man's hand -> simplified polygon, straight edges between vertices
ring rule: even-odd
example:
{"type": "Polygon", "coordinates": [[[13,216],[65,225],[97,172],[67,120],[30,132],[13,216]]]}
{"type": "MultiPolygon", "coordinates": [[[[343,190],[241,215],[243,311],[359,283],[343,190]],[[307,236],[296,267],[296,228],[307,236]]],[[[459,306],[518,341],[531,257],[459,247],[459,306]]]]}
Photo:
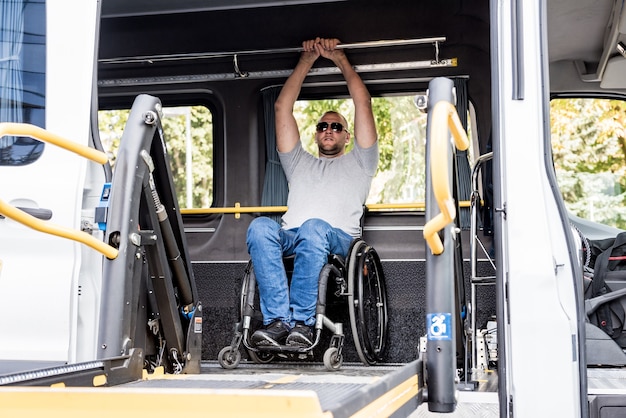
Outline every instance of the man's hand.
{"type": "Polygon", "coordinates": [[[335,47],[340,43],[338,39],[317,38],[313,40],[308,40],[303,42],[303,58],[312,63],[320,56],[331,60],[335,63],[337,63],[346,56],[343,51],[335,47]]]}
{"type": "Polygon", "coordinates": [[[320,55],[320,51],[316,47],[316,42],[321,38],[316,38],[318,39],[304,41],[302,45],[303,51],[301,55],[301,60],[302,60],[312,65],[317,59],[320,55]]]}
{"type": "Polygon", "coordinates": [[[341,60],[345,59],[346,55],[344,53],[342,49],[337,49],[337,45],[339,45],[339,39],[334,39],[316,38],[314,42],[315,48],[320,55],[330,60],[336,64],[341,60]]]}

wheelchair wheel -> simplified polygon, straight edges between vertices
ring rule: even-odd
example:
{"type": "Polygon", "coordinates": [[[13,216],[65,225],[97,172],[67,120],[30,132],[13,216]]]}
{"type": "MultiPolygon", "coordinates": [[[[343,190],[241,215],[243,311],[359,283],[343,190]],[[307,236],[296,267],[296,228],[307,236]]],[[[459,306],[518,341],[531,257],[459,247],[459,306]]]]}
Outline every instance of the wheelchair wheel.
{"type": "Polygon", "coordinates": [[[323,362],[327,370],[333,371],[339,369],[343,363],[343,356],[339,354],[339,351],[337,347],[329,347],[325,352],[323,358],[323,362]]]}
{"type": "Polygon", "coordinates": [[[371,365],[381,361],[386,345],[388,315],[386,290],[382,266],[376,251],[362,240],[358,240],[351,248],[347,264],[348,276],[348,302],[351,327],[357,353],[364,364],[371,365]]]}
{"type": "Polygon", "coordinates": [[[244,276],[242,280],[242,286],[240,294],[239,313],[241,319],[243,319],[245,312],[244,312],[248,297],[248,293],[250,281],[250,275],[253,274],[252,265],[252,261],[249,261],[247,267],[246,267],[244,276]]]}
{"type": "Polygon", "coordinates": [[[275,357],[275,355],[271,353],[265,352],[255,352],[251,350],[248,350],[248,354],[250,358],[254,363],[259,364],[267,364],[273,361],[275,357]]]}
{"type": "Polygon", "coordinates": [[[221,367],[225,369],[233,369],[237,368],[240,362],[241,358],[241,354],[239,350],[235,350],[230,346],[226,346],[219,351],[218,357],[218,361],[221,367]]]}
{"type": "MultiPolygon", "coordinates": [[[[258,328],[262,326],[262,315],[260,311],[260,303],[257,289],[256,288],[256,279],[251,261],[249,261],[242,281],[242,285],[240,295],[239,311],[242,322],[247,314],[251,319],[249,332],[251,334],[258,328]],[[251,284],[255,286],[253,296],[251,296],[250,288],[251,284]]],[[[250,350],[246,350],[250,359],[257,364],[264,364],[269,363],[274,360],[275,354],[264,352],[257,352],[250,350]]]]}

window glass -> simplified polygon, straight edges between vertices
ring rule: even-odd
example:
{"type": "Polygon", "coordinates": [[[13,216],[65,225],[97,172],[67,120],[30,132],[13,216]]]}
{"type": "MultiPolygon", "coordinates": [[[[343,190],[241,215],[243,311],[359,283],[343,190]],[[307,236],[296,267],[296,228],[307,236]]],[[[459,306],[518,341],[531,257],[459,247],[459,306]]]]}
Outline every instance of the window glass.
{"type": "MultiPolygon", "coordinates": [[[[425,150],[427,115],[419,111],[414,103],[415,94],[402,96],[372,97],[372,105],[379,138],[380,159],[377,171],[366,204],[389,203],[423,203],[425,199],[425,150]]],[[[317,156],[317,150],[314,140],[316,122],[326,110],[335,110],[344,115],[350,125],[354,121],[354,112],[352,101],[348,99],[330,99],[332,100],[297,101],[294,111],[300,129],[304,148],[317,156]]],[[[353,146],[352,140],[347,148],[348,152],[353,146]]],[[[351,125],[348,130],[353,133],[351,125]]]]}
{"type": "MultiPolygon", "coordinates": [[[[164,137],[168,151],[176,194],[180,208],[195,208],[210,207],[213,202],[213,131],[212,114],[206,106],[196,106],[164,107],[162,121],[164,137]]],[[[116,154],[130,110],[101,110],[99,114],[99,127],[101,140],[104,147],[114,168],[116,154]]]]}
{"type": "Polygon", "coordinates": [[[620,100],[581,98],[567,99],[552,99],[551,104],[551,138],[554,165],[559,187],[568,210],[577,216],[595,222],[626,230],[626,106],[624,101],[620,100]]]}
{"type": "MultiPolygon", "coordinates": [[[[0,1],[0,122],[29,123],[45,128],[45,79],[46,57],[46,23],[45,0],[0,1]]],[[[0,138],[0,166],[17,166],[29,164],[38,159],[44,148],[44,143],[27,137],[6,136],[0,138]]]]}

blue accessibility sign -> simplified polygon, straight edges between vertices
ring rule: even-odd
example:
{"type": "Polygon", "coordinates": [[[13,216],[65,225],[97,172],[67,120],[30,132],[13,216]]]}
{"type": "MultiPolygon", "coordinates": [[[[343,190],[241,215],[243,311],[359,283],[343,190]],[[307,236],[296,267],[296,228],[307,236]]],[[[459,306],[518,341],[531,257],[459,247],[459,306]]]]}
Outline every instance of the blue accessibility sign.
{"type": "Polygon", "coordinates": [[[428,329],[427,334],[427,340],[452,340],[452,315],[449,313],[428,313],[427,316],[427,325],[428,329]]]}

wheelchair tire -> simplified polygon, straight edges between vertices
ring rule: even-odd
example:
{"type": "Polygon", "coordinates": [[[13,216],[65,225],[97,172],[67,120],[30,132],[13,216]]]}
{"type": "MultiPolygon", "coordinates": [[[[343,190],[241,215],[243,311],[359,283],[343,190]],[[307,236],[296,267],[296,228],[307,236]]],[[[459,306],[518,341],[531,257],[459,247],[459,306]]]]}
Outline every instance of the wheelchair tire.
{"type": "Polygon", "coordinates": [[[258,289],[256,282],[256,278],[251,260],[249,261],[242,280],[239,304],[239,313],[241,321],[244,322],[245,317],[249,316],[251,320],[250,335],[259,327],[262,326],[263,317],[260,308],[260,303],[258,289]],[[250,286],[251,282],[254,283],[254,292],[250,292],[250,286]],[[252,300],[248,299],[252,296],[252,300]]]}
{"type": "Polygon", "coordinates": [[[247,267],[246,267],[244,276],[242,280],[242,285],[240,294],[239,313],[241,320],[244,316],[244,309],[247,302],[248,290],[250,276],[252,269],[252,263],[253,262],[249,261],[247,267]]]}
{"type": "Polygon", "coordinates": [[[359,240],[352,245],[348,258],[347,268],[348,274],[348,300],[350,320],[353,338],[358,356],[365,365],[373,365],[381,361],[386,347],[388,319],[386,287],[381,263],[376,251],[363,240],[359,240]]]}
{"type": "Polygon", "coordinates": [[[325,352],[323,357],[323,361],[325,366],[327,370],[332,371],[338,370],[342,366],[343,362],[343,356],[339,352],[338,347],[329,347],[325,352]]]}
{"type": "Polygon", "coordinates": [[[230,346],[226,346],[219,352],[218,357],[218,361],[221,367],[225,369],[233,369],[237,368],[240,362],[241,358],[241,354],[239,350],[235,350],[230,346]]]}
{"type": "Polygon", "coordinates": [[[248,354],[250,358],[254,363],[259,364],[267,364],[273,361],[275,357],[275,355],[271,353],[265,352],[257,352],[250,350],[248,350],[248,354]]]}

